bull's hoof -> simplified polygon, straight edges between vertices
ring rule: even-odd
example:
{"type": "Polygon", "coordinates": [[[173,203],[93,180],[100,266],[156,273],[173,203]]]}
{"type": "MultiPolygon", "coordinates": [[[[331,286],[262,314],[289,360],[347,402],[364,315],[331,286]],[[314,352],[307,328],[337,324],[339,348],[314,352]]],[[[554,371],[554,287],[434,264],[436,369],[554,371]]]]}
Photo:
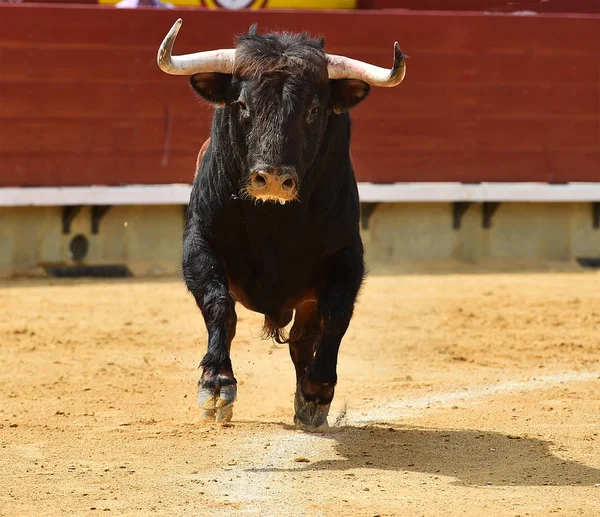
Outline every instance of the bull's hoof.
{"type": "Polygon", "coordinates": [[[326,404],[319,404],[315,402],[306,400],[299,385],[296,390],[294,402],[294,411],[295,409],[294,422],[297,429],[308,431],[314,431],[319,429],[328,427],[327,417],[330,409],[330,403],[326,404]]]}
{"type": "Polygon", "coordinates": [[[237,383],[225,377],[217,376],[216,378],[205,380],[200,380],[198,386],[198,404],[202,410],[202,418],[207,421],[215,421],[219,423],[226,423],[231,420],[233,413],[233,404],[237,395],[237,383]]]}
{"type": "Polygon", "coordinates": [[[215,419],[216,423],[225,424],[229,423],[231,421],[233,414],[233,405],[230,405],[220,408],[215,411],[215,419]]]}

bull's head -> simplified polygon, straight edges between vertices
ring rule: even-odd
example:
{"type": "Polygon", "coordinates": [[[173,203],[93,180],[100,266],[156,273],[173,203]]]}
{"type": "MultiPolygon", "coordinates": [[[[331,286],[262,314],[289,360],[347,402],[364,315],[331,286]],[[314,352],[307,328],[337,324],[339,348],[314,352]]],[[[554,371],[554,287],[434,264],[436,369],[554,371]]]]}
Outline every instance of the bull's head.
{"type": "Polygon", "coordinates": [[[253,26],[248,34],[238,37],[236,49],[224,49],[179,56],[172,56],[174,42],[182,22],[179,18],[166,36],[158,52],[158,65],[166,73],[178,75],[191,75],[191,85],[198,94],[217,107],[224,108],[228,123],[228,131],[234,144],[231,150],[242,171],[242,187],[247,194],[256,199],[284,203],[297,197],[304,174],[311,166],[321,146],[331,115],[348,112],[368,95],[370,85],[391,87],[400,84],[405,74],[405,60],[397,42],[394,47],[394,64],[391,71],[345,57],[327,54],[323,51],[324,39],[311,39],[305,34],[273,34],[259,35],[253,26]]]}

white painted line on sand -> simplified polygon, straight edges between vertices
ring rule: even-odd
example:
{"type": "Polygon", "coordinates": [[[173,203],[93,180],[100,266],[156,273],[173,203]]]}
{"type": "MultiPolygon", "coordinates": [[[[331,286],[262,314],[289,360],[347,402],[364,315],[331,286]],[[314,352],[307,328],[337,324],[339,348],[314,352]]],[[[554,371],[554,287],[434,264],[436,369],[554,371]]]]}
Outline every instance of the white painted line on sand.
{"type": "Polygon", "coordinates": [[[494,384],[469,387],[457,391],[429,394],[425,396],[404,399],[396,401],[391,401],[366,410],[348,410],[346,420],[348,424],[359,424],[392,422],[407,418],[421,416],[425,409],[437,409],[450,407],[458,402],[467,402],[485,398],[498,394],[502,394],[526,391],[533,391],[568,382],[593,380],[600,379],[600,371],[570,371],[551,375],[538,376],[522,381],[510,381],[494,384]]]}
{"type": "MultiPolygon", "coordinates": [[[[570,382],[585,381],[600,379],[600,371],[569,371],[550,375],[532,377],[526,380],[515,380],[486,385],[478,385],[455,391],[428,394],[424,396],[403,399],[379,404],[373,408],[361,410],[348,409],[342,424],[357,425],[391,423],[423,415],[426,409],[438,409],[450,407],[460,402],[471,402],[491,397],[492,395],[534,391],[570,382]]],[[[324,440],[331,432],[336,433],[335,426],[322,432],[311,433],[282,431],[271,436],[269,445],[264,447],[261,464],[266,473],[275,472],[279,469],[301,469],[303,465],[293,462],[296,457],[318,458],[322,461],[332,461],[336,460],[335,440],[324,440]]],[[[248,446],[260,450],[264,444],[264,436],[250,440],[248,446]]],[[[328,420],[332,425],[336,418],[335,410],[333,406],[328,420]]],[[[271,478],[267,478],[271,482],[275,482],[271,478]]]]}

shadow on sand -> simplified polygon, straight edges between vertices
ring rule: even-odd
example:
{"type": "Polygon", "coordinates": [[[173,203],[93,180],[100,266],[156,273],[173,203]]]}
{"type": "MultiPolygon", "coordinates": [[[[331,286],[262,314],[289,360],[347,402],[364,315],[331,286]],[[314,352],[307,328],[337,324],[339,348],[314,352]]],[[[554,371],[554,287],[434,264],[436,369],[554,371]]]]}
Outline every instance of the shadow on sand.
{"type": "Polygon", "coordinates": [[[457,478],[454,484],[482,486],[487,485],[526,486],[555,485],[564,486],[588,486],[600,483],[600,469],[593,468],[576,461],[561,458],[552,452],[552,442],[526,437],[516,437],[499,433],[473,430],[441,430],[424,428],[392,427],[360,427],[346,426],[332,429],[320,435],[325,439],[334,440],[339,459],[328,461],[315,461],[294,469],[258,469],[276,471],[335,471],[365,468],[426,473],[457,478]]]}

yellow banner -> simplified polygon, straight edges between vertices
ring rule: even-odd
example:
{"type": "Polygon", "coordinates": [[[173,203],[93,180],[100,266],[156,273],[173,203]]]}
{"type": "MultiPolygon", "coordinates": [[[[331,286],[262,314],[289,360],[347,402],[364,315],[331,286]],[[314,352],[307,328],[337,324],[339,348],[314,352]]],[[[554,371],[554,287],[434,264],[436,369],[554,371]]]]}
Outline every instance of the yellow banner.
{"type": "Polygon", "coordinates": [[[245,8],[250,9],[270,8],[273,9],[354,9],[356,6],[356,0],[200,0],[200,4],[205,7],[217,9],[219,8],[236,10],[245,8]]]}
{"type": "MultiPolygon", "coordinates": [[[[246,9],[259,9],[263,8],[270,9],[355,9],[357,0],[162,0],[165,2],[176,6],[195,7],[204,7],[212,9],[227,9],[231,10],[246,9]]],[[[98,3],[108,5],[117,3],[121,0],[98,0],[98,3]]]]}

